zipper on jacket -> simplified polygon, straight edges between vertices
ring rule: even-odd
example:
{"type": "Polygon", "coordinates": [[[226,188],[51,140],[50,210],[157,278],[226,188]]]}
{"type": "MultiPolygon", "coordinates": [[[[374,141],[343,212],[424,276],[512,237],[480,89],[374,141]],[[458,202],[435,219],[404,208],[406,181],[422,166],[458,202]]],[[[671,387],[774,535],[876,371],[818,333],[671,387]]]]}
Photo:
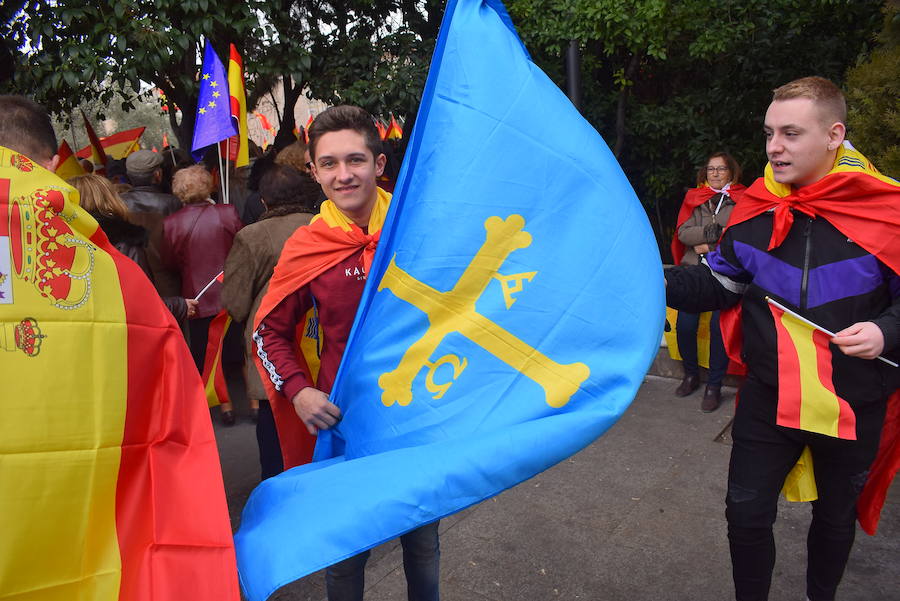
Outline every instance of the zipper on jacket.
{"type": "Polygon", "coordinates": [[[807,309],[808,293],[808,285],[810,260],[812,241],[811,243],[812,218],[808,216],[804,232],[805,242],[805,250],[801,285],[800,298],[800,309],[807,309]]]}

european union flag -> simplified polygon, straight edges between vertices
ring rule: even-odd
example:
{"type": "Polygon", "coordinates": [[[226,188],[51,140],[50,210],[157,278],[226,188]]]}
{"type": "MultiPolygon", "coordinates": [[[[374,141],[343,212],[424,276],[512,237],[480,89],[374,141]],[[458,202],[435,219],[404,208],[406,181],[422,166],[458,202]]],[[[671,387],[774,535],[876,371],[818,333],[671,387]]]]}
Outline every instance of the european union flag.
{"type": "Polygon", "coordinates": [[[200,77],[200,87],[192,146],[192,153],[197,160],[202,157],[202,150],[206,147],[238,134],[231,117],[229,88],[227,76],[222,63],[208,40],[204,49],[204,56],[200,77]]]}
{"type": "Polygon", "coordinates": [[[416,124],[362,302],[331,397],[344,414],[337,430],[320,432],[315,462],[263,482],[248,500],[236,539],[241,580],[249,600],[261,600],[288,582],[499,493],[575,453],[607,430],[630,404],[658,348],[664,317],[663,277],[657,246],[641,205],[601,136],[585,121],[557,87],[532,63],[499,0],[456,0],[447,7],[416,124]]]}

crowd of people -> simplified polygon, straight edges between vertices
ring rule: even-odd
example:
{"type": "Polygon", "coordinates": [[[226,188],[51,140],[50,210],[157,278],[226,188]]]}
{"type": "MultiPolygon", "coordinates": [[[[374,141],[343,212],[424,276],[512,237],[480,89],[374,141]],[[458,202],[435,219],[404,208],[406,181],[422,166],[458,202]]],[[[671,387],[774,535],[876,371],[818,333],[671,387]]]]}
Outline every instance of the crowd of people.
{"type": "MultiPolygon", "coordinates": [[[[679,310],[677,329],[685,376],[674,394],[685,397],[700,387],[697,335],[700,313],[712,310],[708,377],[700,409],[713,412],[720,404],[722,380],[730,361],[725,348],[742,348],[735,360],[747,366],[734,423],[726,509],[737,601],[766,600],[776,555],[772,531],[778,497],[788,473],[807,447],[814,461],[818,498],[813,504],[806,591],[809,601],[833,601],[854,539],[857,502],[878,449],[888,401],[900,386],[899,370],[875,359],[881,355],[896,359],[900,345],[900,248],[880,243],[865,225],[885,220],[880,203],[900,200],[891,182],[856,184],[866,175],[838,168],[860,162],[845,141],[846,104],[840,90],[830,81],[811,76],[777,88],[765,118],[767,174],[748,189],[740,183],[741,166],[726,152],[714,152],[702,165],[681,209],[673,249],[677,266],[665,271],[667,304],[679,310]],[[853,410],[854,436],[840,438],[782,425],[780,417],[787,395],[777,329],[766,298],[776,298],[833,332],[830,365],[834,391],[853,410]],[[854,206],[850,218],[836,203],[854,206]]],[[[184,331],[198,370],[202,371],[210,320],[224,308],[240,325],[245,382],[257,428],[263,479],[299,463],[316,432],[339,423],[342,411],[328,399],[342,357],[391,196],[382,184],[387,157],[371,116],[358,107],[340,106],[323,111],[310,127],[308,140],[256,158],[239,200],[226,205],[217,197],[219,173],[202,165],[178,164],[166,174],[163,153],[141,150],[129,155],[116,182],[92,173],[70,181],[111,242],[143,269],[184,331]],[[285,408],[310,436],[302,445],[297,431],[283,427],[285,408]],[[222,271],[225,279],[198,299],[197,294],[222,271]],[[283,452],[282,446],[308,445],[298,456],[283,452]],[[313,342],[311,354],[303,352],[303,335],[313,342]]],[[[401,537],[410,600],[434,601],[439,598],[439,543],[437,521],[401,537]]],[[[328,568],[326,575],[329,600],[362,600],[367,551],[328,568]]],[[[233,424],[233,408],[224,406],[221,419],[233,424]]],[[[0,146],[15,143],[0,134],[0,146]]]]}

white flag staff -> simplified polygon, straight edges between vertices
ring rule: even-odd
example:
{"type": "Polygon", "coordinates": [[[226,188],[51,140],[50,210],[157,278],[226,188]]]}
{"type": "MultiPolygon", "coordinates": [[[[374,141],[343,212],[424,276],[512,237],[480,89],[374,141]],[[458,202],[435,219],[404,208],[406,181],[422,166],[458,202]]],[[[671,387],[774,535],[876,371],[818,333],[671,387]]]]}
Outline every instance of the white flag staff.
{"type": "Polygon", "coordinates": [[[204,287],[197,295],[193,300],[198,301],[203,294],[218,280],[224,275],[224,271],[222,271],[210,280],[204,287]]]}
{"type": "MultiPolygon", "coordinates": [[[[819,331],[833,338],[836,334],[803,317],[766,295],[766,301],[776,307],[789,314],[798,320],[819,331]]],[[[876,358],[893,367],[898,367],[898,364],[880,355],[876,357],[876,358]]]]}

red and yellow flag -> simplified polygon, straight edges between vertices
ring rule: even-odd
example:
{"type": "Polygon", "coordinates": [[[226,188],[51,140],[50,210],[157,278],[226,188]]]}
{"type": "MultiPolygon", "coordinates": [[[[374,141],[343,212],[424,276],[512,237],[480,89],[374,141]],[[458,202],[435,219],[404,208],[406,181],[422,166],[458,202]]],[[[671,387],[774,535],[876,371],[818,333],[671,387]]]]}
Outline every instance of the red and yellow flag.
{"type": "Polygon", "coordinates": [[[55,172],[61,179],[66,180],[76,176],[85,174],[84,169],[65,140],[63,140],[57,152],[59,159],[59,164],[55,172]]]}
{"type": "Polygon", "coordinates": [[[228,82],[229,86],[231,115],[236,124],[238,135],[231,138],[229,159],[235,161],[235,168],[249,165],[247,113],[245,88],[242,59],[235,46],[231,43],[228,70],[228,82]]]}
{"type": "Polygon", "coordinates": [[[309,142],[309,129],[312,124],[314,120],[314,116],[310,112],[310,114],[306,123],[304,131],[304,142],[308,144],[309,142]]]}
{"type": "Polygon", "coordinates": [[[378,130],[379,134],[381,140],[385,140],[387,133],[387,128],[380,118],[376,119],[375,123],[378,130]]]}
{"type": "Polygon", "coordinates": [[[209,407],[231,402],[223,369],[222,360],[222,355],[224,340],[232,321],[227,312],[223,310],[214,317],[209,326],[206,351],[205,350],[202,380],[204,384],[207,401],[209,407]]]}
{"type": "Polygon", "coordinates": [[[855,415],[847,402],[836,394],[832,378],[832,358],[829,346],[830,336],[770,302],[769,306],[772,313],[777,333],[778,377],[778,400],[776,424],[785,427],[794,428],[849,440],[856,440],[856,428],[855,415]]]}
{"type": "Polygon", "coordinates": [[[178,326],[139,267],[114,249],[95,220],[78,206],[75,189],[22,155],[0,147],[0,370],[2,419],[0,423],[0,598],[59,600],[88,599],[100,601],[239,600],[234,551],[217,450],[200,381],[178,326]]]}
{"type": "MultiPolygon", "coordinates": [[[[102,145],[97,136],[92,126],[83,110],[81,110],[85,127],[90,143],[87,147],[91,153],[81,158],[90,158],[94,165],[106,165],[107,161],[107,156],[102,145]]],[[[81,156],[81,152],[85,149],[81,150],[78,156],[81,156]]]]}
{"type": "MultiPolygon", "coordinates": [[[[129,154],[139,148],[139,139],[145,130],[145,126],[131,129],[118,132],[106,137],[99,138],[99,142],[100,146],[107,157],[118,160],[126,158],[129,154]]],[[[93,142],[78,151],[77,156],[81,158],[91,158],[94,153],[94,147],[93,142]]]]}
{"type": "Polygon", "coordinates": [[[273,134],[275,133],[275,129],[264,114],[257,112],[252,113],[256,116],[263,130],[267,131],[273,134]]]}
{"type": "Polygon", "coordinates": [[[400,139],[403,137],[403,133],[402,129],[399,124],[396,120],[392,113],[389,127],[386,134],[385,139],[400,139]]]}

